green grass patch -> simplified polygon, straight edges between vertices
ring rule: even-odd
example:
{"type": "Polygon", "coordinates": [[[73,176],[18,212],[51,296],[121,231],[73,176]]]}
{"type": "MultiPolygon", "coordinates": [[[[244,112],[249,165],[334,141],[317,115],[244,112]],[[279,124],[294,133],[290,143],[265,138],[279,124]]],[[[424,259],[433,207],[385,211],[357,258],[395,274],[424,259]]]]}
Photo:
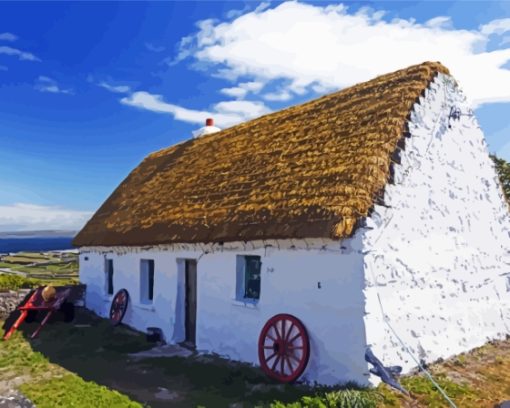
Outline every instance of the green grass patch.
{"type": "Polygon", "coordinates": [[[77,279],[79,267],[78,264],[78,259],[76,255],[60,258],[52,254],[26,253],[20,253],[15,255],[3,256],[0,260],[0,267],[9,268],[15,271],[19,271],[29,274],[56,274],[74,275],[77,279]]]}
{"type": "Polygon", "coordinates": [[[14,264],[26,264],[35,263],[48,262],[48,259],[42,258],[37,258],[22,256],[17,255],[13,256],[3,256],[1,261],[14,264]]]}
{"type": "Polygon", "coordinates": [[[17,275],[0,275],[0,290],[17,290],[23,288],[34,288],[39,286],[44,283],[40,280],[33,279],[24,277],[17,275]]]}
{"type": "Polygon", "coordinates": [[[142,405],[129,399],[128,397],[110,389],[82,379],[74,374],[67,374],[60,378],[54,378],[48,381],[42,381],[25,384],[20,387],[21,392],[34,402],[38,408],[71,407],[83,408],[98,407],[139,408],[143,407],[142,405]]]}
{"type": "Polygon", "coordinates": [[[300,401],[288,404],[280,402],[276,402],[271,405],[271,408],[376,408],[381,400],[381,396],[374,390],[366,389],[347,389],[329,392],[321,395],[302,397],[300,401]]]}
{"type": "Polygon", "coordinates": [[[12,268],[13,264],[4,262],[0,262],[0,268],[12,268]]]}
{"type": "Polygon", "coordinates": [[[7,341],[0,340],[0,374],[0,382],[2,379],[2,374],[8,371],[14,376],[26,374],[41,375],[47,372],[49,363],[47,358],[42,354],[38,352],[34,352],[31,348],[28,342],[24,340],[20,332],[15,332],[11,338],[7,341]]]}
{"type": "MultiPolygon", "coordinates": [[[[446,405],[445,399],[428,378],[423,375],[414,375],[416,376],[403,377],[401,383],[412,395],[416,395],[419,401],[432,408],[437,407],[442,407],[446,405]]],[[[434,379],[451,399],[460,406],[464,406],[462,403],[475,401],[477,397],[474,391],[466,385],[463,385],[452,381],[442,374],[434,375],[434,379]]]]}
{"type": "MultiPolygon", "coordinates": [[[[141,404],[133,401],[127,396],[91,381],[87,381],[57,365],[50,363],[49,359],[41,352],[35,351],[32,346],[23,336],[22,331],[16,331],[8,341],[0,341],[0,383],[23,375],[26,380],[19,390],[30,399],[40,408],[66,407],[87,408],[93,407],[104,408],[116,407],[121,408],[142,408],[141,404]]],[[[24,326],[30,333],[35,328],[36,322],[24,326]]],[[[54,326],[64,326],[64,324],[55,323],[54,326]]],[[[131,343],[130,348],[137,348],[131,343]]],[[[67,327],[73,327],[67,323],[67,327]]]]}
{"type": "Polygon", "coordinates": [[[36,288],[40,286],[50,285],[57,286],[62,286],[75,284],[79,284],[78,278],[59,279],[59,278],[54,279],[50,277],[46,279],[42,279],[38,278],[37,279],[25,277],[17,275],[0,275],[0,290],[14,290],[32,288],[36,288]]]}
{"type": "MultiPolygon", "coordinates": [[[[445,399],[439,391],[426,376],[422,374],[409,376],[405,376],[401,378],[400,383],[410,392],[411,400],[416,401],[414,406],[421,407],[440,408],[449,406],[445,399]]],[[[479,398],[475,390],[471,389],[468,385],[460,384],[451,380],[443,374],[433,374],[435,380],[446,393],[450,399],[460,407],[469,406],[478,406],[479,398]]],[[[402,401],[407,400],[403,395],[392,390],[382,383],[377,389],[383,400],[382,406],[387,407],[398,407],[402,406],[402,401]]]]}

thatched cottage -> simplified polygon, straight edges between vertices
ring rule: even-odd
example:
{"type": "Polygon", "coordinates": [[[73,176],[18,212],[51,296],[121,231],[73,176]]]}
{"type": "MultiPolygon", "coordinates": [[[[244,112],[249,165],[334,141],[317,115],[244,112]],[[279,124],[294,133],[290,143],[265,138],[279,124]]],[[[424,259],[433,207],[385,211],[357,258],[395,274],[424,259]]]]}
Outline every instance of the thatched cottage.
{"type": "Polygon", "coordinates": [[[399,336],[416,358],[428,361],[462,352],[509,333],[510,243],[510,216],[484,138],[471,109],[453,77],[443,65],[429,62],[375,78],[371,81],[217,132],[189,140],[149,155],[116,189],[73,241],[80,249],[80,279],[87,285],[86,306],[100,315],[108,316],[114,292],[125,288],[130,296],[123,322],[144,332],[148,327],[160,327],[168,343],[186,342],[200,350],[255,364],[284,382],[300,378],[325,384],[353,381],[364,384],[372,381],[364,356],[367,346],[386,364],[403,366],[405,372],[416,365],[394,334],[399,336]]]}

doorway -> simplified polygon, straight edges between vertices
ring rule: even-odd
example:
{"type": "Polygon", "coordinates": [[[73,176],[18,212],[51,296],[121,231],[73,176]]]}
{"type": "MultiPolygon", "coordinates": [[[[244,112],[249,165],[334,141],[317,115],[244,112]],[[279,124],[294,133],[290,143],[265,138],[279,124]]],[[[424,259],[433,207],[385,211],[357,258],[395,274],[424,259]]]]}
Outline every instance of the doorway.
{"type": "Polygon", "coordinates": [[[196,347],[196,322],[197,300],[197,262],[193,259],[187,259],[185,262],[185,344],[190,347],[196,347]]]}

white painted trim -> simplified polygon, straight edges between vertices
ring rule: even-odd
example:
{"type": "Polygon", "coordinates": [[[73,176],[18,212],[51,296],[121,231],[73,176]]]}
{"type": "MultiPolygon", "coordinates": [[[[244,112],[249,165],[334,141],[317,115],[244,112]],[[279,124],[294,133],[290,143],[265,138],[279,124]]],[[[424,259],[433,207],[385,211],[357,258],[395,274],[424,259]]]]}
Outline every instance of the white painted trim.
{"type": "Polygon", "coordinates": [[[85,254],[94,253],[124,255],[138,252],[169,251],[174,252],[191,251],[195,252],[199,251],[204,254],[231,251],[237,251],[242,252],[246,251],[263,249],[266,255],[275,250],[312,250],[328,252],[344,252],[342,245],[345,240],[334,240],[326,238],[307,238],[305,239],[269,240],[259,240],[243,242],[227,242],[222,244],[216,243],[202,243],[192,244],[188,243],[170,244],[138,246],[85,246],[80,248],[80,253],[85,254]]]}
{"type": "Polygon", "coordinates": [[[258,305],[259,301],[251,301],[247,299],[244,301],[236,299],[232,299],[232,304],[233,306],[242,307],[247,308],[245,309],[259,310],[259,309],[258,305]]]}

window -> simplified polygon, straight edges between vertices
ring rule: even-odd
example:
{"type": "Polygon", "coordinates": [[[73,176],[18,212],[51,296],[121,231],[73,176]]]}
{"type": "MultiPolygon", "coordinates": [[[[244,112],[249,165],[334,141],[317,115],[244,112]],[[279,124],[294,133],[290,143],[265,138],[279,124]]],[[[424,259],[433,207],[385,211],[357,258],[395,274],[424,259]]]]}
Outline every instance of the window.
{"type": "Polygon", "coordinates": [[[111,259],[106,259],[105,264],[105,280],[106,294],[109,295],[113,295],[114,290],[113,285],[113,275],[114,271],[113,266],[113,260],[111,259]]]}
{"type": "Polygon", "coordinates": [[[237,256],[237,285],[236,296],[237,300],[246,301],[244,300],[258,301],[260,297],[261,267],[261,263],[260,256],[237,256]]]}
{"type": "Polygon", "coordinates": [[[141,295],[140,297],[141,303],[152,303],[153,299],[154,279],[154,260],[141,260],[141,286],[140,284],[141,291],[141,295]]]}

